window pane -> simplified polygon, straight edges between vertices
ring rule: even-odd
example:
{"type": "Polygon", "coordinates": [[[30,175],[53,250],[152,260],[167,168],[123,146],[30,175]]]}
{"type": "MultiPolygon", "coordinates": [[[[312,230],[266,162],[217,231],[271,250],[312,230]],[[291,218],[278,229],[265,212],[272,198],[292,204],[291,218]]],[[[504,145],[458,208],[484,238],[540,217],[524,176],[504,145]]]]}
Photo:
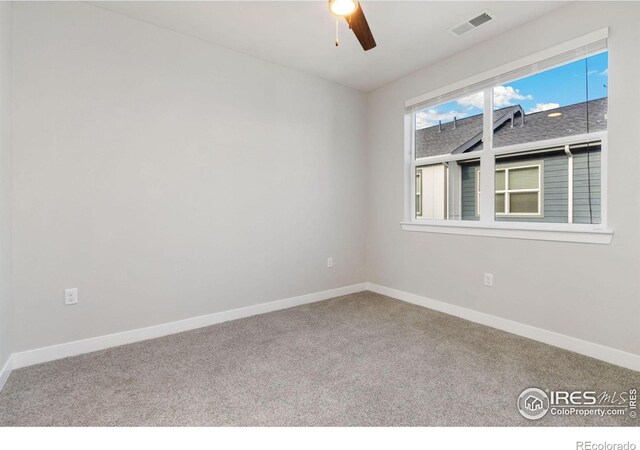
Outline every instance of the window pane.
{"type": "Polygon", "coordinates": [[[496,173],[496,178],[495,183],[496,187],[496,191],[501,191],[505,190],[505,171],[503,170],[497,170],[496,173]]]}
{"type": "Polygon", "coordinates": [[[537,189],[539,186],[539,167],[528,167],[530,168],[515,169],[509,170],[509,190],[522,189],[537,189]]]}
{"type": "Polygon", "coordinates": [[[496,213],[504,213],[505,211],[505,194],[496,194],[496,203],[495,207],[496,213]]]}
{"type": "Polygon", "coordinates": [[[416,159],[432,156],[463,153],[482,149],[483,110],[484,92],[479,92],[459,99],[421,110],[415,113],[415,155],[416,159]]]}
{"type": "Polygon", "coordinates": [[[608,70],[608,53],[604,52],[599,54],[558,67],[525,78],[494,87],[494,147],[498,147],[540,141],[606,130],[607,126],[608,70]]]}
{"type": "Polygon", "coordinates": [[[510,213],[514,214],[521,213],[538,213],[538,193],[510,193],[510,213]]]}

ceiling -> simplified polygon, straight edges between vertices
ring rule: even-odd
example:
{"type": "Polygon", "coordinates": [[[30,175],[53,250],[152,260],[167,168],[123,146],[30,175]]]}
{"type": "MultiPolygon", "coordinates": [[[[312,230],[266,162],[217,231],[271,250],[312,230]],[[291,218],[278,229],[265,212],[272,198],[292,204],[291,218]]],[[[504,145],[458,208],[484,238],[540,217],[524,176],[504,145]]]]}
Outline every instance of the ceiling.
{"type": "Polygon", "coordinates": [[[291,2],[247,1],[173,2],[169,1],[93,2],[98,6],[141,20],[180,32],[243,53],[311,74],[363,91],[369,91],[395,79],[520,25],[566,4],[566,2],[502,2],[366,1],[360,2],[379,46],[365,53],[343,19],[339,20],[341,45],[335,48],[335,17],[330,14],[325,0],[291,2]],[[486,10],[492,13],[494,20],[458,38],[449,29],[486,10]]]}

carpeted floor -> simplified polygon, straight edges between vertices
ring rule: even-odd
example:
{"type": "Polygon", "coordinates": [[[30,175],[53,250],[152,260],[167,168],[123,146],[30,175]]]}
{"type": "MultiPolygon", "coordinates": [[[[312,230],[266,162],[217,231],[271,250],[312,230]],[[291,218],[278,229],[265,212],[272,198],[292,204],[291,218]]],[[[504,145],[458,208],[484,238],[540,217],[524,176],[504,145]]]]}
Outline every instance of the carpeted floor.
{"type": "Polygon", "coordinates": [[[560,417],[548,415],[535,423],[521,417],[516,408],[516,400],[523,388],[627,390],[640,387],[639,373],[369,292],[363,292],[308,305],[216,325],[179,334],[15,370],[0,395],[0,425],[110,426],[151,425],[355,426],[428,426],[587,425],[591,426],[640,425],[637,419],[606,417],[560,417]]]}

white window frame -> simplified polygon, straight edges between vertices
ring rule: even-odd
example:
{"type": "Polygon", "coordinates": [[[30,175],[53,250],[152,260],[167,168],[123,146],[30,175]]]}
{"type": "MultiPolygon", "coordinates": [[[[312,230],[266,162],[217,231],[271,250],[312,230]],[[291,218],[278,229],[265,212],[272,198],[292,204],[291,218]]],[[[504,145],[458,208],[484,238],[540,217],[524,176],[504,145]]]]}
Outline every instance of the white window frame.
{"type": "MultiPolygon", "coordinates": [[[[501,194],[505,194],[505,212],[495,212],[497,217],[528,218],[544,218],[544,160],[538,160],[540,161],[508,163],[500,164],[496,165],[495,172],[505,171],[505,190],[495,190],[496,195],[501,194]],[[511,189],[509,185],[510,180],[509,173],[515,170],[530,168],[534,167],[538,169],[538,187],[534,189],[511,189]],[[538,211],[530,213],[514,213],[510,211],[510,193],[536,193],[538,196],[538,211]]],[[[479,166],[475,171],[476,216],[479,217],[479,208],[481,195],[480,188],[481,185],[479,176],[480,172],[479,166]]]]}
{"type": "MultiPolygon", "coordinates": [[[[607,131],[591,133],[501,147],[493,148],[493,91],[495,84],[483,90],[484,97],[483,149],[469,153],[440,155],[415,159],[415,111],[405,111],[405,217],[401,224],[403,230],[436,233],[472,235],[505,238],[607,244],[612,241],[613,231],[607,226],[608,185],[607,178],[608,144],[607,131]],[[600,141],[601,149],[601,224],[589,224],[497,221],[495,215],[495,180],[496,158],[501,156],[584,143],[600,141]],[[447,162],[457,162],[480,159],[481,185],[487,187],[481,192],[479,220],[430,220],[416,218],[415,203],[415,173],[417,166],[447,162]]],[[[487,80],[500,78],[500,83],[510,82],[499,77],[504,74],[549,58],[555,57],[608,36],[608,29],[603,29],[496,69],[407,101],[405,107],[420,104],[420,109],[453,100],[448,94],[487,80]],[[431,104],[422,103],[427,99],[435,99],[431,104]]],[[[547,66],[532,72],[528,76],[553,68],[547,66]]],[[[555,67],[572,62],[566,59],[559,61],[555,67]]],[[[577,54],[575,60],[584,59],[577,54]]]]}

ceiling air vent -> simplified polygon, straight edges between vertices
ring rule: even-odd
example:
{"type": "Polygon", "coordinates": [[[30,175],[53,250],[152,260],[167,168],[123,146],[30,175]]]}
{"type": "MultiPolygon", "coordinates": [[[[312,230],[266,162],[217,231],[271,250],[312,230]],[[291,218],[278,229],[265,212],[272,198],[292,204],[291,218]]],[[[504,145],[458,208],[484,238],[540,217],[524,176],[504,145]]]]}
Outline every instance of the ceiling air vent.
{"type": "Polygon", "coordinates": [[[489,12],[485,11],[477,16],[469,19],[462,23],[454,27],[450,30],[455,36],[460,36],[494,19],[489,12]]]}

